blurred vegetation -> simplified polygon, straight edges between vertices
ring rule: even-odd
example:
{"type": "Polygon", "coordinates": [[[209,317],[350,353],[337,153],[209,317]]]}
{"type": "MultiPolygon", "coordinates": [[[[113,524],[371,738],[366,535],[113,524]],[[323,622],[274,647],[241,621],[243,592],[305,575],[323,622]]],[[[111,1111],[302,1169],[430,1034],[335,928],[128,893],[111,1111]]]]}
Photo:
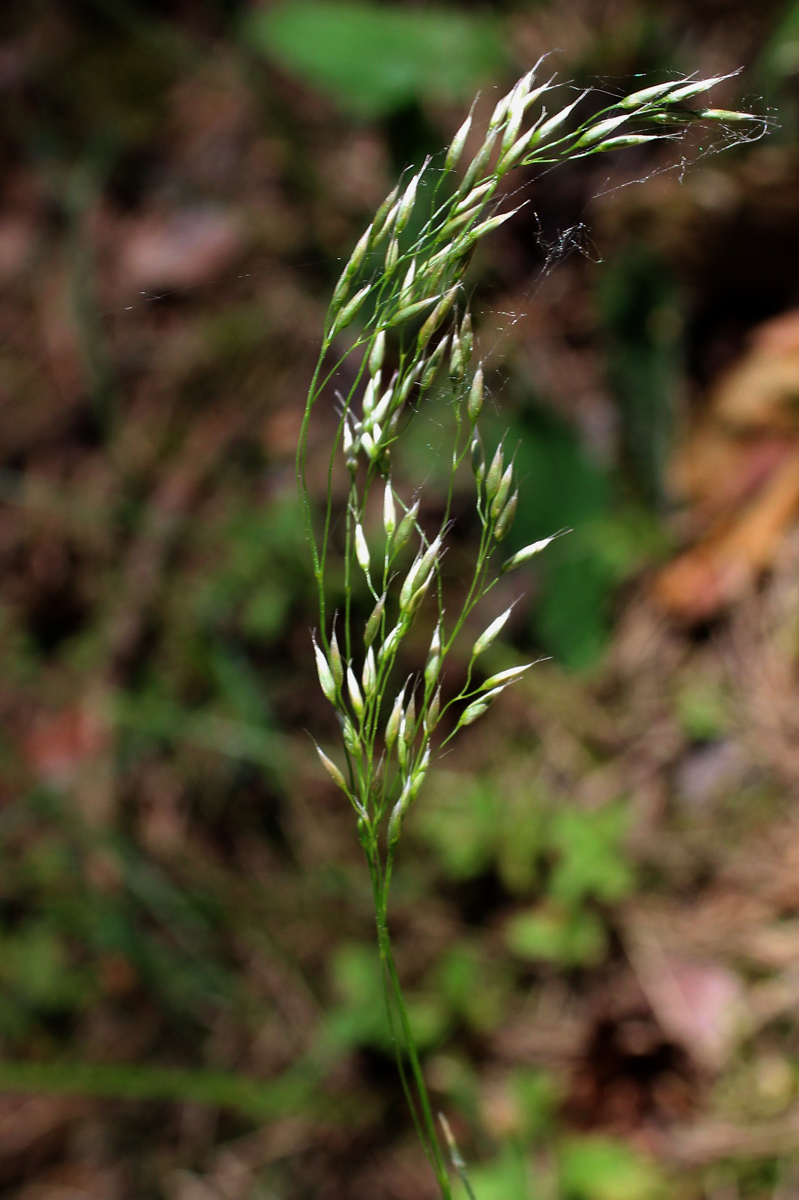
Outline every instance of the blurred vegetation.
{"type": "MultiPolygon", "coordinates": [[[[574,0],[451,6],[412,4],[9,0],[0,14],[0,292],[0,1091],[0,1189],[23,1200],[82,1196],[183,1200],[428,1195],[391,1062],[364,878],[350,818],[317,769],[307,733],[328,734],[309,651],[315,604],[295,493],[292,456],[329,290],[363,225],[404,166],[447,143],[477,88],[480,121],[495,89],[555,47],[553,71],[615,90],[635,76],[746,68],[718,91],[719,105],[756,93],[779,110],[781,128],[764,144],[675,168],[666,150],[532,179],[526,213],[480,254],[471,277],[498,435],[508,425],[522,487],[511,549],[569,526],[530,576],[507,636],[521,652],[548,657],[466,748],[440,761],[396,876],[396,945],[431,1086],[471,1164],[478,1200],[654,1200],[658,1197],[779,1196],[794,1190],[799,1025],[795,1022],[796,852],[797,555],[787,522],[764,581],[703,621],[672,620],[652,599],[652,579],[682,543],[701,536],[701,513],[676,514],[675,466],[691,418],[708,414],[714,388],[760,322],[799,304],[797,105],[799,6],[771,4],[574,0]]],[[[401,469],[438,503],[435,405],[401,469]]],[[[796,450],[790,404],[758,450],[757,470],[796,450]]],[[[721,465],[704,474],[717,489],[743,473],[721,465]]],[[[507,647],[493,647],[491,670],[508,666],[507,647]]],[[[327,461],[323,428],[311,465],[327,461]]]]}

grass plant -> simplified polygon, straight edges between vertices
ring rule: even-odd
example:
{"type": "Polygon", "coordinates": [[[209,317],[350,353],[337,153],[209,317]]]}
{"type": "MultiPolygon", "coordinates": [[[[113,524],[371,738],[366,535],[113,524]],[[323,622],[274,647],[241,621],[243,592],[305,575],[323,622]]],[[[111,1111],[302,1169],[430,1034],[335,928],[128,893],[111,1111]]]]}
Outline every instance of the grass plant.
{"type": "Polygon", "coordinates": [[[729,134],[763,124],[749,113],[689,106],[723,78],[681,78],[641,88],[580,119],[589,91],[570,92],[552,78],[538,82],[539,63],[498,101],[475,151],[474,109],[461,126],[441,162],[428,160],[392,190],[359,240],[334,290],[298,442],[297,471],[318,596],[319,622],[313,645],[321,690],[339,718],[342,745],[335,758],[316,746],[324,769],[351,804],[372,884],[378,945],[397,1066],[415,1126],[445,1200],[453,1193],[444,1147],[470,1196],[465,1168],[444,1119],[439,1136],[392,949],[387,915],[396,851],[408,811],[417,800],[435,752],[486,712],[494,700],[531,668],[528,662],[481,679],[479,659],[506,627],[511,607],[492,620],[468,648],[468,665],[462,686],[450,695],[443,686],[445,664],[473,612],[505,572],[519,568],[545,549],[552,537],[535,541],[511,556],[503,555],[502,544],[514,520],[518,491],[513,459],[503,442],[488,452],[481,433],[485,365],[473,358],[474,339],[465,276],[479,242],[513,217],[526,201],[501,212],[511,173],[683,137],[698,121],[720,126],[729,134]],[[445,387],[450,394],[449,482],[444,510],[434,531],[425,527],[421,492],[404,497],[394,479],[391,452],[431,393],[445,387]],[[456,476],[472,465],[475,508],[480,531],[468,582],[454,605],[442,570],[451,530],[456,476]],[[316,406],[337,403],[338,424],[329,455],[326,504],[316,513],[307,474],[309,433],[316,406]],[[417,672],[399,678],[400,651],[424,605],[434,629],[425,661],[417,672]],[[353,599],[362,582],[372,596],[372,614],[360,621],[353,599]],[[343,558],[343,610],[332,614],[333,576],[341,571],[343,558]],[[343,513],[336,504],[343,478],[347,495],[343,513]],[[348,382],[344,394],[334,390],[343,378],[348,382]]]}

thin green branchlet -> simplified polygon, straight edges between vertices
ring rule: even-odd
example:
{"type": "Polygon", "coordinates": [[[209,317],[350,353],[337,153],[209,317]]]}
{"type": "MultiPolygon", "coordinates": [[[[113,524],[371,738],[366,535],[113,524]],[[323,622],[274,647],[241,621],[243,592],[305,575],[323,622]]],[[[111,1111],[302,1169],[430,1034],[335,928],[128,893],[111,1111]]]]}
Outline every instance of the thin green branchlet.
{"type": "MultiPolygon", "coordinates": [[[[574,116],[587,92],[549,110],[558,87],[552,79],[538,84],[533,68],[496,104],[479,148],[468,163],[462,164],[475,120],[471,112],[454,137],[441,166],[429,160],[405,183],[393,189],[356,245],[333,292],[318,362],[309,391],[298,447],[297,472],[318,594],[319,626],[312,642],[320,686],[340,721],[343,754],[340,765],[317,746],[322,767],[355,809],[358,834],[370,870],[388,1015],[400,1075],[415,1126],[445,1199],[451,1196],[450,1172],[440,1143],[393,956],[386,918],[395,851],[408,813],[420,793],[435,750],[477,719],[533,665],[523,664],[474,682],[479,659],[505,628],[512,606],[488,624],[472,645],[463,686],[445,701],[442,696],[445,662],[469,618],[503,573],[521,566],[550,545],[550,536],[503,557],[502,543],[512,527],[518,496],[514,463],[502,441],[488,457],[480,429],[485,389],[483,363],[473,362],[474,340],[464,278],[478,244],[520,210],[499,212],[505,176],[519,167],[534,167],[680,137],[698,120],[724,127],[758,119],[749,114],[709,108],[691,112],[684,105],[727,77],[677,80],[639,89],[580,122],[574,116]],[[403,496],[392,475],[392,449],[433,389],[449,388],[452,438],[446,506],[437,529],[431,534],[420,523],[420,497],[403,496]],[[456,604],[447,609],[442,566],[450,533],[455,479],[471,464],[480,534],[469,579],[456,604]],[[311,415],[350,358],[349,390],[338,398],[338,427],[331,449],[326,502],[318,522],[305,471],[311,415]],[[344,608],[331,622],[328,607],[339,463],[343,463],[349,490],[343,515],[344,608]],[[424,605],[432,612],[434,630],[421,672],[397,680],[399,652],[424,605]],[[363,624],[355,622],[352,601],[361,575],[374,606],[363,624]],[[358,320],[358,332],[345,343],[340,336],[358,320]]],[[[460,1177],[465,1170],[460,1159],[453,1162],[460,1177]]]]}

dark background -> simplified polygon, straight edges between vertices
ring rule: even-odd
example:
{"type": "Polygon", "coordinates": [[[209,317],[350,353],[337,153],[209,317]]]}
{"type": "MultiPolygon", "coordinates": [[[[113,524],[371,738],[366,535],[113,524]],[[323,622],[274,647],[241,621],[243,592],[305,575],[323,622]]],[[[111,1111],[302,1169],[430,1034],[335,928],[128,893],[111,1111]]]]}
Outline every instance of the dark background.
{"type": "MultiPolygon", "coordinates": [[[[480,349],[491,352],[491,422],[510,431],[523,481],[514,545],[573,526],[530,573],[496,670],[529,653],[549,656],[440,763],[408,824],[395,884],[394,937],[435,1104],[449,1114],[482,1200],[795,1197],[799,1119],[799,831],[795,811],[799,774],[799,159],[796,120],[799,6],[731,0],[544,0],[498,4],[251,5],[235,0],[4,0],[0,35],[0,1194],[22,1200],[300,1200],[422,1200],[436,1192],[409,1125],[391,1058],[373,949],[370,893],[349,812],[320,773],[307,731],[332,744],[334,731],[314,675],[309,632],[317,619],[294,482],[294,446],[328,299],[344,258],[403,167],[446,144],[479,87],[478,114],[546,49],[562,76],[617,92],[676,72],[744,72],[715,89],[713,103],[774,114],[780,124],[762,141],[678,164],[673,146],[581,162],[528,181],[529,206],[485,246],[472,272],[480,349]]],[[[401,469],[434,509],[439,496],[434,415],[423,415],[401,469]]],[[[324,488],[325,430],[312,441],[312,483],[324,488]]]]}

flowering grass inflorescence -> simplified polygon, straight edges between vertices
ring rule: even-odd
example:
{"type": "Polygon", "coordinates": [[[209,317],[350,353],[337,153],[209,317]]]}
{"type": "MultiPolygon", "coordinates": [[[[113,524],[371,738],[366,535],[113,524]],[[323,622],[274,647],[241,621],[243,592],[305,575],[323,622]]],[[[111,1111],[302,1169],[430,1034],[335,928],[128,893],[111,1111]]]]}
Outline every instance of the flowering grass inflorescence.
{"type": "MultiPolygon", "coordinates": [[[[463,688],[446,700],[441,693],[444,664],[471,613],[503,573],[522,565],[550,544],[546,537],[503,559],[500,548],[513,523],[518,496],[513,463],[502,443],[487,456],[479,428],[484,396],[484,365],[473,362],[473,331],[464,285],[466,269],[479,242],[518,212],[518,207],[499,213],[505,177],[516,168],[556,163],[679,137],[697,120],[729,126],[754,120],[750,114],[709,108],[690,111],[684,106],[723,79],[679,79],[639,89],[579,123],[574,117],[586,91],[551,111],[546,107],[556,82],[537,83],[534,67],[496,104],[479,149],[465,166],[462,161],[474,118],[470,114],[454,137],[442,165],[429,161],[389,194],[353,250],[332,296],[319,358],[308,396],[298,450],[298,475],[318,592],[320,624],[313,644],[321,689],[337,714],[342,733],[342,765],[317,748],[323,767],[356,811],[358,833],[371,873],[380,953],[399,1070],[416,1127],[446,1199],[452,1191],[393,958],[387,924],[387,906],[394,856],[405,818],[424,781],[440,728],[439,746],[480,717],[532,664],[523,664],[475,683],[475,663],[502,631],[511,609],[494,619],[472,645],[463,688]],[[420,499],[404,500],[393,482],[391,450],[430,391],[444,382],[450,388],[452,425],[448,498],[437,532],[427,537],[419,521],[420,499]],[[449,533],[455,477],[466,462],[472,463],[480,536],[470,579],[454,614],[446,612],[442,565],[449,533]],[[340,417],[330,461],[327,502],[317,533],[305,469],[311,412],[350,355],[356,362],[347,394],[339,397],[340,417]],[[341,458],[349,480],[344,525],[344,611],[330,619],[328,600],[336,473],[341,458]],[[425,603],[433,610],[434,630],[423,669],[401,682],[394,677],[400,647],[425,603]],[[374,602],[370,616],[356,628],[352,600],[356,572],[361,574],[374,602]],[[381,531],[366,530],[371,492],[380,489],[381,531]],[[340,335],[358,319],[360,330],[340,351],[340,335]]],[[[454,1153],[453,1164],[462,1175],[462,1160],[454,1153]]]]}

